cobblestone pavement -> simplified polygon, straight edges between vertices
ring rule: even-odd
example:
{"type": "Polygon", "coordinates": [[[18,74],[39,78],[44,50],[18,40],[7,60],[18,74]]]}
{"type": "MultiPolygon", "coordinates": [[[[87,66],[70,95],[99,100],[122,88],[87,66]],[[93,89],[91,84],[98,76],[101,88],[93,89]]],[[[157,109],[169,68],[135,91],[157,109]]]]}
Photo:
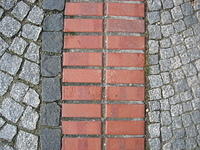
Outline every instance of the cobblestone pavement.
{"type": "Polygon", "coordinates": [[[64,0],[57,0],[56,2],[53,0],[0,0],[0,150],[36,150],[40,149],[45,150],[60,150],[60,137],[61,135],[59,127],[60,123],[60,109],[59,102],[61,94],[60,93],[60,75],[61,69],[60,54],[62,47],[62,36],[63,20],[62,10],[64,9],[64,0]]]}
{"type": "Polygon", "coordinates": [[[200,150],[200,73],[200,44],[199,46],[200,38],[200,0],[148,0],[148,13],[147,11],[149,41],[148,39],[148,60],[149,66],[148,73],[149,88],[148,93],[149,97],[148,106],[148,137],[149,149],[154,150],[200,150]]]}

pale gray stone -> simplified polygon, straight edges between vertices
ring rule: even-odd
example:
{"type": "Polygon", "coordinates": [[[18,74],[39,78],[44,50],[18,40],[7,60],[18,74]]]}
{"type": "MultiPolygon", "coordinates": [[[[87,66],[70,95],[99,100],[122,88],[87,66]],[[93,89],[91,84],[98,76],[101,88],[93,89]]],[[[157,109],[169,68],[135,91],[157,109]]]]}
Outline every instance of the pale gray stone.
{"type": "Polygon", "coordinates": [[[185,45],[181,44],[179,45],[178,45],[173,48],[176,55],[177,54],[181,54],[186,51],[186,49],[185,45]]]}
{"type": "Polygon", "coordinates": [[[159,87],[163,85],[162,80],[160,75],[152,75],[148,76],[150,83],[151,88],[159,87]]]}
{"type": "Polygon", "coordinates": [[[5,51],[9,46],[0,36],[0,56],[2,56],[5,51]]]}
{"type": "Polygon", "coordinates": [[[182,123],[183,125],[181,116],[175,116],[177,117],[172,117],[172,128],[174,129],[178,129],[183,127],[182,123]]]}
{"type": "Polygon", "coordinates": [[[22,101],[23,98],[28,90],[29,87],[23,83],[19,82],[18,82],[13,85],[11,90],[10,95],[14,100],[19,102],[22,101]]]}
{"type": "Polygon", "coordinates": [[[148,26],[149,38],[152,39],[161,39],[161,29],[159,25],[150,25],[148,26]]]}
{"type": "Polygon", "coordinates": [[[21,130],[20,130],[17,136],[16,145],[15,145],[17,149],[22,150],[37,150],[38,146],[38,137],[32,134],[25,132],[21,130]]]}
{"type": "Polygon", "coordinates": [[[168,100],[169,99],[165,99],[160,101],[161,106],[161,110],[166,110],[164,111],[169,110],[170,110],[170,104],[168,100]]]}
{"type": "Polygon", "coordinates": [[[44,11],[40,8],[36,6],[34,6],[30,12],[27,18],[29,21],[35,24],[40,25],[42,23],[44,16],[44,11]]]}
{"type": "Polygon", "coordinates": [[[174,7],[172,10],[171,8],[171,13],[174,20],[178,20],[183,18],[183,16],[180,6],[178,6],[174,7]]]}
{"type": "Polygon", "coordinates": [[[181,7],[182,11],[185,16],[190,15],[194,14],[193,13],[193,8],[190,2],[186,3],[185,3],[181,5],[181,7]]]}
{"type": "Polygon", "coordinates": [[[156,122],[160,122],[160,112],[158,111],[153,111],[148,113],[149,120],[151,123],[154,122],[152,123],[156,122]]]}
{"type": "Polygon", "coordinates": [[[183,126],[186,127],[191,126],[193,122],[192,122],[190,114],[182,114],[183,126]]]}
{"type": "Polygon", "coordinates": [[[192,105],[194,109],[195,110],[196,110],[200,109],[200,99],[193,99],[192,101],[192,105]]]}
{"type": "Polygon", "coordinates": [[[4,125],[6,121],[1,118],[0,119],[0,128],[4,125]]]}
{"type": "Polygon", "coordinates": [[[192,76],[197,74],[197,71],[195,67],[192,63],[188,63],[190,64],[187,64],[183,66],[182,67],[183,71],[187,77],[192,76]]]}
{"type": "Polygon", "coordinates": [[[172,136],[172,132],[170,127],[161,127],[161,133],[162,141],[165,141],[169,140],[172,136]]]}
{"type": "Polygon", "coordinates": [[[174,116],[178,116],[182,114],[182,108],[181,104],[175,104],[177,105],[172,105],[171,108],[171,115],[174,116]]]}
{"type": "Polygon", "coordinates": [[[160,13],[157,11],[153,11],[155,12],[148,12],[147,17],[150,24],[152,24],[160,21],[160,13]]]}
{"type": "Polygon", "coordinates": [[[192,125],[185,128],[185,129],[187,137],[195,137],[199,134],[198,133],[194,125],[192,125]]]}
{"type": "Polygon", "coordinates": [[[186,52],[180,55],[180,56],[182,64],[186,64],[190,62],[190,58],[188,53],[186,52]]]}
{"type": "Polygon", "coordinates": [[[154,66],[149,66],[149,75],[153,75],[161,73],[160,72],[160,70],[159,65],[152,65],[154,66]]]}
{"type": "Polygon", "coordinates": [[[14,148],[10,147],[12,146],[4,145],[0,145],[0,149],[3,150],[14,150],[14,148]]]}
{"type": "Polygon", "coordinates": [[[11,46],[9,47],[9,51],[10,50],[19,55],[22,55],[24,51],[28,44],[26,41],[19,37],[15,37],[13,41],[12,42],[11,46]]]}
{"type": "Polygon", "coordinates": [[[148,101],[150,111],[153,111],[160,110],[160,103],[157,101],[150,101],[149,103],[148,101]]]}
{"type": "Polygon", "coordinates": [[[198,147],[197,146],[196,138],[186,138],[186,149],[189,150],[193,150],[198,147]]]}
{"type": "Polygon", "coordinates": [[[150,11],[159,10],[161,9],[161,1],[159,0],[148,0],[147,3],[148,3],[148,7],[150,11]]]}
{"type": "Polygon", "coordinates": [[[177,81],[181,79],[184,79],[185,78],[183,72],[181,68],[174,70],[171,71],[171,76],[173,81],[177,81]]]}
{"type": "Polygon", "coordinates": [[[7,99],[3,100],[2,104],[2,108],[0,108],[0,113],[7,119],[15,123],[18,121],[22,114],[24,110],[24,107],[19,104],[10,98],[5,98],[7,99]]]}
{"type": "Polygon", "coordinates": [[[172,67],[171,68],[171,63],[170,59],[163,59],[165,60],[160,60],[159,62],[161,71],[169,71],[172,67]]]}
{"type": "Polygon", "coordinates": [[[167,86],[163,86],[162,89],[162,94],[164,98],[168,98],[174,95],[175,93],[173,87],[170,85],[165,85],[167,86]]]}
{"type": "Polygon", "coordinates": [[[184,21],[187,27],[189,27],[199,22],[198,21],[198,20],[196,16],[194,15],[190,15],[192,16],[188,16],[184,18],[184,21]]]}
{"type": "Polygon", "coordinates": [[[25,109],[25,110],[22,117],[21,116],[21,120],[19,124],[19,125],[26,129],[31,130],[35,130],[36,128],[37,123],[39,116],[37,112],[29,106],[25,109]]]}
{"type": "Polygon", "coordinates": [[[160,47],[163,48],[167,48],[171,47],[171,40],[169,38],[165,38],[165,39],[160,40],[160,47]]]}
{"type": "Polygon", "coordinates": [[[194,110],[193,109],[192,104],[189,100],[188,102],[182,103],[183,108],[183,112],[186,112],[194,110]]]}
{"type": "Polygon", "coordinates": [[[174,56],[176,57],[170,58],[171,64],[173,69],[177,69],[177,68],[181,67],[182,63],[181,65],[181,60],[179,56],[174,56]]]}
{"type": "Polygon", "coordinates": [[[186,80],[185,79],[181,79],[183,80],[180,80],[174,83],[175,91],[176,92],[183,92],[188,90],[189,88],[189,87],[186,80]]]}
{"type": "Polygon", "coordinates": [[[42,30],[42,28],[34,25],[29,24],[25,24],[22,29],[22,36],[28,39],[32,40],[37,41],[37,40],[39,37],[40,33],[42,30]]]}
{"type": "Polygon", "coordinates": [[[171,34],[170,38],[172,42],[172,44],[177,45],[182,44],[184,40],[184,39],[181,34],[178,34],[176,33],[172,35],[171,34]]]}
{"type": "Polygon", "coordinates": [[[168,111],[161,111],[160,117],[161,119],[161,125],[164,126],[170,125],[172,121],[171,119],[170,112],[168,111]]]}
{"type": "Polygon", "coordinates": [[[22,58],[21,58],[16,55],[12,55],[8,53],[5,53],[0,60],[0,69],[12,75],[15,75],[18,71],[20,67],[22,62],[22,58]]]}
{"type": "Polygon", "coordinates": [[[167,24],[172,22],[172,18],[170,12],[168,11],[163,11],[161,14],[161,23],[163,24],[167,24]]]}
{"type": "Polygon", "coordinates": [[[150,100],[156,100],[161,99],[161,89],[159,88],[155,88],[157,89],[152,89],[148,91],[150,100]]]}
{"type": "Polygon", "coordinates": [[[171,103],[173,105],[178,103],[181,102],[179,95],[175,95],[175,96],[169,98],[170,105],[171,103]]]}
{"type": "Polygon", "coordinates": [[[148,40],[149,54],[153,54],[158,53],[159,44],[158,41],[154,40],[148,40]]]}
{"type": "Polygon", "coordinates": [[[31,107],[37,108],[38,107],[40,103],[39,94],[34,90],[30,88],[24,97],[23,102],[27,104],[28,105],[33,106],[31,107]]]}
{"type": "Polygon", "coordinates": [[[183,0],[173,0],[175,6],[179,5],[183,3],[183,0]]]}
{"type": "Polygon", "coordinates": [[[25,59],[26,58],[37,63],[39,63],[39,58],[40,46],[36,45],[35,43],[31,42],[29,46],[25,55],[25,59]]]}
{"type": "Polygon", "coordinates": [[[176,139],[172,144],[172,149],[175,150],[185,150],[186,149],[185,145],[185,141],[182,139],[176,139]]]}
{"type": "Polygon", "coordinates": [[[3,139],[9,141],[10,143],[16,134],[17,132],[17,127],[13,125],[9,124],[6,124],[0,131],[0,139],[3,139]]]}
{"type": "Polygon", "coordinates": [[[21,24],[16,20],[8,16],[7,16],[3,18],[0,23],[0,32],[7,37],[11,37],[15,35],[20,30],[21,26],[21,24]]]}
{"type": "Polygon", "coordinates": [[[149,141],[149,148],[152,150],[160,150],[161,149],[161,145],[160,140],[159,138],[155,138],[153,139],[149,139],[148,143],[149,141]]]}
{"type": "Polygon", "coordinates": [[[150,135],[151,138],[159,137],[160,135],[160,124],[158,123],[154,123],[156,124],[152,124],[148,125],[148,131],[150,135]]]}
{"type": "Polygon", "coordinates": [[[13,77],[10,76],[0,71],[0,96],[3,96],[7,91],[9,86],[13,80],[13,77]]]}
{"type": "Polygon", "coordinates": [[[30,8],[27,4],[22,1],[18,2],[17,4],[11,13],[13,15],[18,19],[21,21],[25,18],[28,13],[30,9],[30,8]]]}
{"type": "Polygon", "coordinates": [[[164,9],[166,9],[173,8],[174,4],[173,5],[173,0],[160,0],[162,1],[162,5],[164,9]]]}
{"type": "Polygon", "coordinates": [[[0,2],[0,6],[2,6],[5,10],[9,10],[10,9],[15,5],[16,1],[17,0],[1,0],[0,2]]]}
{"type": "Polygon", "coordinates": [[[184,138],[185,134],[185,132],[184,128],[179,129],[173,130],[174,137],[177,139],[184,138]]]}
{"type": "Polygon", "coordinates": [[[40,72],[39,65],[36,64],[29,61],[25,61],[24,65],[22,69],[22,71],[19,76],[20,78],[32,83],[33,84],[39,84],[40,76],[40,72]]]}
{"type": "Polygon", "coordinates": [[[171,79],[170,81],[170,74],[168,72],[165,72],[161,73],[161,76],[164,84],[166,84],[170,83],[171,79]]]}
{"type": "Polygon", "coordinates": [[[195,65],[198,71],[200,72],[200,59],[196,61],[195,60],[195,65]]]}
{"type": "Polygon", "coordinates": [[[195,125],[196,124],[200,124],[200,114],[199,110],[195,110],[197,111],[192,111],[191,114],[192,119],[195,125]]]}
{"type": "Polygon", "coordinates": [[[185,30],[186,28],[185,24],[183,20],[179,20],[179,21],[173,23],[174,29],[175,27],[176,32],[180,32],[185,30]]]}
{"type": "Polygon", "coordinates": [[[157,54],[153,55],[149,55],[148,58],[148,63],[149,65],[153,65],[158,64],[158,59],[159,59],[157,54]]]}
{"type": "Polygon", "coordinates": [[[160,50],[160,55],[161,59],[165,59],[170,58],[174,56],[174,53],[173,48],[163,48],[161,49],[160,50]]]}

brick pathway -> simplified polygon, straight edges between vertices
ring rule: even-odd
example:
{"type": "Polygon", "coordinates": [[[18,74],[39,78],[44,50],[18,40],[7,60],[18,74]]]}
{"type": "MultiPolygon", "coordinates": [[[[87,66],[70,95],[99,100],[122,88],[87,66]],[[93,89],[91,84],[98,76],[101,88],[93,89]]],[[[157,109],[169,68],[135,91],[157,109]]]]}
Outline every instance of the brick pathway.
{"type": "Polygon", "coordinates": [[[144,94],[144,85],[145,81],[144,74],[144,66],[145,58],[144,54],[145,46],[145,39],[143,34],[145,30],[144,23],[144,4],[141,2],[138,3],[118,1],[105,3],[99,2],[72,2],[66,3],[65,11],[64,30],[65,34],[64,39],[63,66],[63,78],[62,97],[63,101],[62,108],[62,129],[64,136],[62,140],[62,150],[143,150],[145,147],[144,140],[145,124],[144,119],[145,115],[144,94]]]}

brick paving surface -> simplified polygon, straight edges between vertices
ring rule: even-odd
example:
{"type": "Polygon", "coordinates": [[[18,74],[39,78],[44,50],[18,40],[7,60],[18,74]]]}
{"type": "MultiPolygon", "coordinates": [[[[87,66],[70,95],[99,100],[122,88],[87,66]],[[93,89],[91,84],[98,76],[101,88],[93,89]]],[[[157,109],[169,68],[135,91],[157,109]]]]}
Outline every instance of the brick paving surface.
{"type": "Polygon", "coordinates": [[[122,1],[114,2],[93,2],[67,2],[65,6],[65,11],[64,30],[65,34],[64,39],[62,93],[62,132],[64,135],[62,139],[62,150],[88,150],[92,149],[97,150],[141,150],[145,149],[145,123],[144,86],[145,82],[144,71],[145,57],[144,53],[145,47],[145,38],[143,34],[145,30],[144,21],[144,3],[130,3],[122,1]]]}

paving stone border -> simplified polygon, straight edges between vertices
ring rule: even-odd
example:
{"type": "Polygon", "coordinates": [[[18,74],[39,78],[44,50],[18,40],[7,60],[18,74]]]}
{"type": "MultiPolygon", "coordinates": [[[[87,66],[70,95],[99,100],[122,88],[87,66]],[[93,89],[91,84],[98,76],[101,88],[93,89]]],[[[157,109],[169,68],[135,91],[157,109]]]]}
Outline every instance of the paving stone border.
{"type": "Polygon", "coordinates": [[[63,45],[63,36],[62,32],[63,28],[63,13],[65,0],[1,0],[0,3],[0,150],[53,150],[60,150],[61,146],[61,140],[60,115],[61,107],[60,103],[61,97],[61,89],[60,85],[61,75],[61,53],[63,45]]]}
{"type": "Polygon", "coordinates": [[[196,150],[200,149],[200,80],[200,67],[199,69],[200,61],[200,49],[199,45],[200,37],[200,1],[198,0],[190,1],[192,0],[147,0],[147,17],[148,23],[147,28],[149,37],[148,44],[148,79],[149,83],[148,96],[148,128],[147,132],[148,136],[147,144],[147,148],[151,150],[196,150]]]}

